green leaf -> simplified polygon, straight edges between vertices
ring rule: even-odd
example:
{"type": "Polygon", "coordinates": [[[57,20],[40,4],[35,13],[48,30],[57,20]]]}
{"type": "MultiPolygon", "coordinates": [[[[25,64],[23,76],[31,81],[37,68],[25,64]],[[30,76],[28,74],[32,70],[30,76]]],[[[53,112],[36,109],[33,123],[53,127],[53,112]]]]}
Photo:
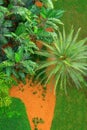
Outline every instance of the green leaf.
{"type": "Polygon", "coordinates": [[[19,78],[19,76],[15,69],[12,69],[12,73],[18,80],[19,78]]]}
{"type": "Polygon", "coordinates": [[[20,23],[17,28],[15,32],[15,34],[19,36],[21,34],[25,32],[26,32],[26,28],[24,24],[22,23],[20,23]]]}
{"type": "Polygon", "coordinates": [[[23,66],[27,71],[27,73],[31,74],[29,75],[34,75],[35,73],[35,69],[37,68],[37,64],[34,62],[30,60],[24,60],[26,61],[21,61],[21,63],[23,66]]]}
{"type": "Polygon", "coordinates": [[[26,82],[26,76],[25,78],[26,75],[21,71],[19,71],[18,74],[19,75],[21,80],[22,80],[25,85],[26,82]]]}
{"type": "Polygon", "coordinates": [[[25,79],[25,74],[21,71],[18,72],[18,73],[21,78],[21,79],[25,79]]]}
{"type": "Polygon", "coordinates": [[[14,53],[11,47],[8,47],[4,49],[4,51],[7,57],[8,58],[12,60],[14,59],[14,53]]]}
{"type": "Polygon", "coordinates": [[[43,18],[45,19],[46,17],[46,15],[42,12],[40,13],[43,18]]]}
{"type": "Polygon", "coordinates": [[[42,62],[40,67],[39,65],[39,69],[38,67],[37,70],[47,67],[51,66],[52,65],[57,64],[57,61],[50,61],[48,62],[42,62]],[[43,64],[43,65],[42,66],[42,64],[43,64]]]}
{"type": "Polygon", "coordinates": [[[11,67],[15,65],[15,63],[11,61],[7,60],[5,61],[4,61],[0,64],[0,68],[11,67]]]}
{"type": "Polygon", "coordinates": [[[15,53],[15,60],[16,62],[20,62],[22,58],[22,57],[19,53],[15,53]]]}
{"type": "Polygon", "coordinates": [[[12,70],[12,68],[10,67],[6,67],[6,72],[7,76],[11,76],[12,70]]]}
{"type": "Polygon", "coordinates": [[[0,13],[0,19],[5,16],[3,14],[1,11],[0,13]]]}
{"type": "Polygon", "coordinates": [[[61,20],[54,18],[50,18],[47,20],[54,22],[54,23],[64,25],[61,21],[61,20]]]}
{"type": "Polygon", "coordinates": [[[4,23],[4,27],[8,28],[6,27],[12,27],[12,21],[8,20],[7,19],[4,23]]]}
{"type": "Polygon", "coordinates": [[[2,6],[0,6],[0,12],[4,13],[8,13],[9,12],[7,8],[2,6]]]}

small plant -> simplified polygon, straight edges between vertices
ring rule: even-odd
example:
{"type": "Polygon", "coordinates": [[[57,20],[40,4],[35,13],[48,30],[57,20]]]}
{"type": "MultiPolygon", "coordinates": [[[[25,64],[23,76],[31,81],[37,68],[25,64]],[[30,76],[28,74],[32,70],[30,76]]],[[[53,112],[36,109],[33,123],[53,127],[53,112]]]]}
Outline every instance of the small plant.
{"type": "Polygon", "coordinates": [[[0,105],[1,109],[3,106],[4,108],[9,106],[12,102],[11,97],[9,95],[9,88],[13,85],[15,84],[16,86],[16,81],[12,78],[7,76],[7,75],[2,72],[0,72],[0,105]]]}
{"type": "Polygon", "coordinates": [[[38,124],[43,124],[44,122],[42,118],[34,117],[32,120],[33,123],[35,128],[34,129],[34,130],[38,130],[38,124]]]}
{"type": "Polygon", "coordinates": [[[5,88],[0,88],[0,107],[2,108],[3,107],[7,107],[12,103],[11,98],[9,95],[8,91],[9,93],[9,91],[8,87],[3,87],[5,88]]]}
{"type": "Polygon", "coordinates": [[[37,93],[37,91],[34,91],[33,94],[36,95],[37,93]]]}
{"type": "MultiPolygon", "coordinates": [[[[67,88],[68,86],[72,87],[74,86],[78,89],[82,87],[83,83],[86,85],[86,80],[85,82],[84,76],[87,76],[87,44],[85,44],[87,40],[87,38],[85,38],[79,41],[77,41],[78,36],[80,29],[78,29],[77,33],[73,37],[74,29],[72,28],[68,36],[66,36],[65,31],[65,29],[63,29],[63,35],[59,30],[58,35],[53,35],[54,39],[54,40],[53,44],[49,45],[45,43],[42,44],[48,48],[48,52],[47,50],[44,50],[37,52],[37,54],[48,58],[48,60],[44,61],[40,61],[39,65],[38,70],[40,70],[44,68],[46,69],[46,74],[47,72],[47,77],[42,77],[44,78],[40,81],[42,82],[45,78],[45,85],[50,81],[48,80],[54,79],[55,81],[55,86],[54,90],[55,92],[58,85],[60,88],[60,89],[64,90],[67,95],[67,88]],[[45,68],[49,68],[47,69],[45,68]]],[[[42,75],[44,72],[45,71],[41,71],[38,77],[42,75]]]]}
{"type": "Polygon", "coordinates": [[[45,86],[43,86],[43,90],[46,91],[47,89],[47,87],[45,86]]]}
{"type": "Polygon", "coordinates": [[[47,87],[43,85],[42,92],[42,98],[45,102],[45,99],[47,91],[47,87]]]}

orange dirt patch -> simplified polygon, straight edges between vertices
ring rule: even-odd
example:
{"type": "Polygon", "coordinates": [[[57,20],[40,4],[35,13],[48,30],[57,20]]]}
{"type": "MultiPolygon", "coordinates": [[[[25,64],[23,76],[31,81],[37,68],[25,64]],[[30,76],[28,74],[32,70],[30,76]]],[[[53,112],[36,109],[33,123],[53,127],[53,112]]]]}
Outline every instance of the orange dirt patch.
{"type": "Polygon", "coordinates": [[[50,32],[54,32],[54,29],[50,27],[45,29],[47,30],[45,31],[50,32]]]}
{"type": "Polygon", "coordinates": [[[10,91],[10,95],[13,97],[19,98],[24,102],[26,109],[29,121],[30,121],[30,123],[32,130],[34,130],[34,125],[32,121],[32,119],[36,117],[41,118],[45,121],[44,122],[43,124],[38,124],[38,130],[50,130],[51,125],[54,112],[55,102],[56,99],[54,93],[53,89],[53,85],[51,84],[47,85],[47,89],[43,89],[41,85],[33,85],[33,83],[31,87],[31,82],[27,80],[26,86],[25,84],[24,86],[21,82],[18,87],[12,87],[10,91]]]}
{"type": "Polygon", "coordinates": [[[42,41],[38,40],[36,41],[36,45],[37,45],[39,49],[41,49],[43,45],[42,46],[42,41]]]}
{"type": "Polygon", "coordinates": [[[35,4],[37,7],[42,7],[43,5],[43,3],[39,1],[36,1],[35,4]]]}

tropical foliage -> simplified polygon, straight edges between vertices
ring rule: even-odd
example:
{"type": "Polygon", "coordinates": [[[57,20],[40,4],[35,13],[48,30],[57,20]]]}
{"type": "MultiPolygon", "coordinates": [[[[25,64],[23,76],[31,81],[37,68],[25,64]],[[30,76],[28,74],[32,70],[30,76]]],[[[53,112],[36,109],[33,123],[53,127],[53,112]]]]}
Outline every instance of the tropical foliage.
{"type": "MultiPolygon", "coordinates": [[[[1,64],[0,65],[1,70],[5,72],[8,76],[14,75],[17,79],[20,79],[24,81],[25,77],[29,74],[31,76],[35,74],[35,70],[38,66],[33,57],[34,57],[35,50],[38,50],[38,47],[36,45],[37,40],[42,40],[45,42],[51,43],[53,40],[51,36],[51,33],[53,32],[46,31],[46,28],[52,26],[53,29],[56,29],[58,24],[63,24],[59,19],[62,15],[65,12],[61,10],[55,10],[50,7],[47,9],[44,2],[42,3],[42,7],[39,7],[37,3],[35,2],[34,6],[33,4],[32,6],[32,2],[28,5],[30,6],[26,8],[26,2],[28,1],[23,1],[19,0],[19,1],[10,0],[6,2],[7,1],[2,0],[0,7],[0,16],[2,19],[0,25],[1,28],[0,33],[1,37],[0,50],[1,50],[0,59],[1,64]],[[53,21],[53,25],[52,23],[53,21]]],[[[36,2],[39,2],[40,5],[40,2],[38,1],[36,2]]]]}
{"type": "MultiPolygon", "coordinates": [[[[67,87],[69,86],[71,87],[76,86],[77,88],[78,89],[82,87],[82,83],[84,83],[86,86],[86,81],[84,79],[85,76],[87,76],[87,44],[85,44],[87,40],[87,38],[85,38],[79,41],[77,41],[78,35],[80,30],[79,28],[77,32],[74,36],[74,29],[72,28],[68,36],[66,36],[65,29],[63,29],[63,33],[62,33],[59,31],[58,30],[58,35],[53,35],[51,36],[55,39],[54,40],[53,44],[49,45],[43,42],[43,44],[46,48],[47,46],[48,51],[46,50],[38,51],[37,54],[48,58],[48,60],[46,61],[40,61],[39,65],[38,70],[45,68],[47,68],[49,69],[46,69],[47,75],[47,77],[42,77],[44,78],[40,81],[42,82],[45,78],[45,84],[47,84],[52,77],[55,81],[55,87],[54,89],[55,91],[57,86],[66,91],[64,92],[67,93],[67,87]]],[[[42,75],[45,72],[43,71],[39,73],[38,77],[42,75]]]]}

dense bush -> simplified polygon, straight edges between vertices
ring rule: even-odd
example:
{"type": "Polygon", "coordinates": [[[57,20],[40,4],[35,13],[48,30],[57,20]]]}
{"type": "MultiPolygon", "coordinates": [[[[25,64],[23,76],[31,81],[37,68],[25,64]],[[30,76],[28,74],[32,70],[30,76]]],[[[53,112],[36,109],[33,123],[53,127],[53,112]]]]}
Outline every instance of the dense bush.
{"type": "Polygon", "coordinates": [[[59,19],[62,15],[64,11],[60,10],[55,10],[51,8],[51,5],[48,9],[46,3],[38,1],[34,2],[34,4],[31,2],[29,2],[29,4],[26,9],[26,5],[27,1],[24,1],[24,2],[20,0],[18,1],[10,0],[6,1],[2,0],[2,1],[0,4],[0,15],[1,19],[0,26],[1,27],[0,34],[1,39],[0,44],[0,52],[1,50],[0,59],[0,68],[9,76],[13,75],[18,79],[24,80],[27,74],[28,75],[33,75],[35,74],[35,70],[38,66],[36,62],[35,61],[34,56],[35,50],[38,50],[38,47],[36,45],[37,41],[40,40],[50,43],[53,41],[52,36],[51,38],[51,33],[53,33],[53,29],[55,30],[59,27],[56,25],[61,24],[63,24],[59,19]],[[51,29],[51,31],[49,31],[49,27],[53,27],[51,29]],[[42,6],[38,5],[41,4],[42,6]]]}

